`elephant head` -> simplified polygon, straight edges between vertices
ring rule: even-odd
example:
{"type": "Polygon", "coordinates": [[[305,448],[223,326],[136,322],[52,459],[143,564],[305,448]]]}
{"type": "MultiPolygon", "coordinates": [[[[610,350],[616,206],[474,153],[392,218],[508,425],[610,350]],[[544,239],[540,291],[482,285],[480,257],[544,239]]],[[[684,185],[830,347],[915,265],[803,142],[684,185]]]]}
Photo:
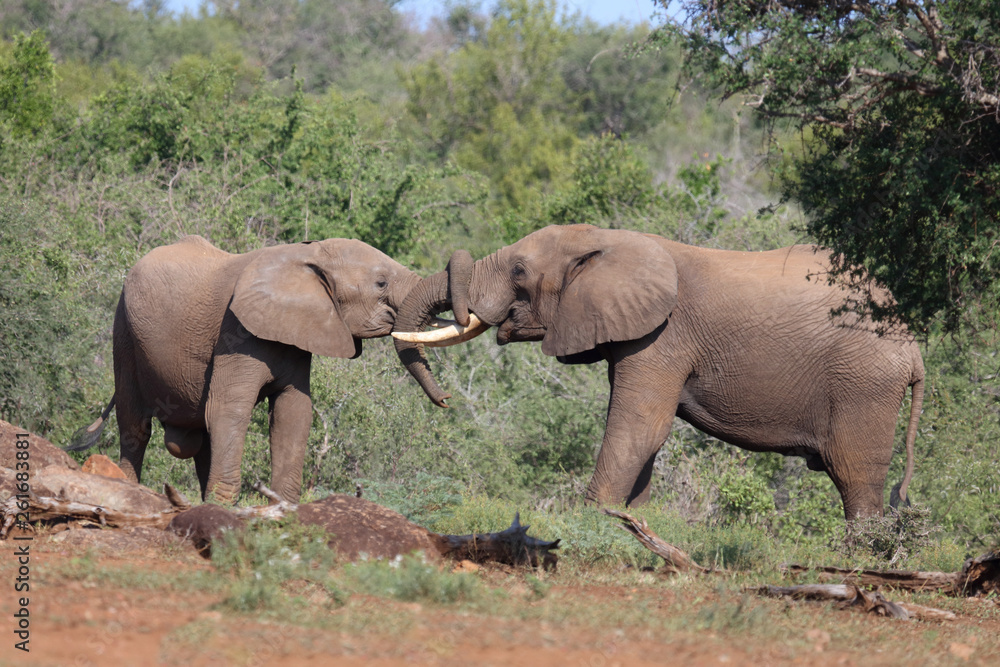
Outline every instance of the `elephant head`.
{"type": "Polygon", "coordinates": [[[354,358],[361,354],[361,340],[388,335],[392,330],[398,310],[411,290],[420,282],[419,276],[376,249],[360,241],[348,239],[327,240],[271,247],[248,255],[249,260],[235,284],[230,309],[248,331],[259,338],[285,343],[322,356],[354,358]]]}
{"type": "Polygon", "coordinates": [[[439,404],[443,393],[433,378],[421,346],[444,346],[470,339],[491,326],[498,327],[496,338],[499,345],[522,341],[541,341],[543,352],[566,363],[589,363],[602,358],[598,347],[604,343],[637,339],[653,331],[665,321],[677,301],[677,269],[670,254],[650,237],[636,232],[606,230],[587,225],[548,226],[474,263],[466,289],[456,288],[454,276],[449,286],[446,272],[426,278],[408,297],[400,311],[394,335],[401,360],[432,400],[439,404]],[[451,337],[433,331],[410,336],[402,332],[420,332],[436,314],[453,307],[459,326],[451,326],[451,337]],[[448,295],[457,293],[468,300],[460,302],[448,295]],[[462,320],[466,311],[470,313],[471,324],[462,320]]]}

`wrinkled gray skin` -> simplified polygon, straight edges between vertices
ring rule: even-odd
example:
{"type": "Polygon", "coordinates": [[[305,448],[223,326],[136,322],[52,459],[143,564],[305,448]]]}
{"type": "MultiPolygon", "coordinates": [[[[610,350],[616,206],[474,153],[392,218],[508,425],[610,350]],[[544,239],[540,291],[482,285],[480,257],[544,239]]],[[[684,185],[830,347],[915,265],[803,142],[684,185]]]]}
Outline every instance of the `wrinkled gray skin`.
{"type": "Polygon", "coordinates": [[[239,490],[241,458],[252,409],[259,402],[268,399],[272,472],[271,488],[289,502],[299,500],[307,439],[312,418],[309,379],[312,354],[353,359],[362,353],[361,340],[390,334],[398,308],[419,277],[381,252],[358,240],[336,239],[270,247],[244,254],[228,254],[197,236],[188,236],[171,245],[156,248],[137,262],[126,277],[114,322],[115,398],[121,442],[121,468],[129,478],[138,482],[154,416],[163,424],[167,451],[179,458],[194,458],[203,495],[223,502],[232,500],[239,490]]]}
{"type": "MultiPolygon", "coordinates": [[[[845,303],[847,292],[828,283],[828,253],[807,245],[766,252],[739,252],[703,249],[636,232],[575,225],[547,227],[474,263],[465,303],[453,304],[442,273],[425,280],[409,295],[398,316],[395,331],[419,331],[432,315],[450,308],[471,312],[497,328],[496,342],[541,341],[543,352],[565,363],[607,362],[611,388],[606,430],[586,499],[599,503],[641,503],[648,500],[654,457],[669,434],[675,414],[712,436],[746,449],[802,456],[812,470],[826,471],[840,491],[847,519],[880,513],[899,411],[907,386],[912,387],[913,399],[908,431],[906,475],[899,491],[904,500],[912,471],[912,447],[922,402],[924,369],[918,347],[906,330],[897,329],[880,336],[870,322],[850,313],[834,316],[832,311],[845,303]]],[[[432,400],[443,396],[422,356],[421,345],[395,341],[401,358],[432,400]]]]}

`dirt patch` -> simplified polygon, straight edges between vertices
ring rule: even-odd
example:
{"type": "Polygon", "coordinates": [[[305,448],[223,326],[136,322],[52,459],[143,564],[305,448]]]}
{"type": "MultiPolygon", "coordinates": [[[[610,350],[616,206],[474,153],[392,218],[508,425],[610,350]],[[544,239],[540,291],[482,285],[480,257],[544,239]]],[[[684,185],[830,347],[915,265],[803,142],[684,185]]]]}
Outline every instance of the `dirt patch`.
{"type": "Polygon", "coordinates": [[[334,494],[317,501],[300,505],[297,510],[298,520],[303,524],[321,526],[330,536],[330,546],[347,559],[354,561],[361,553],[373,558],[390,558],[415,551],[420,551],[437,556],[438,550],[427,530],[410,522],[398,513],[367,500],[341,494],[334,494]]]}
{"type": "Polygon", "coordinates": [[[98,526],[81,527],[74,526],[51,534],[48,539],[51,545],[58,545],[78,553],[84,553],[90,550],[105,553],[123,555],[132,555],[145,552],[155,556],[170,549],[181,551],[186,549],[187,545],[183,539],[176,535],[159,529],[147,527],[128,527],[120,529],[104,529],[98,526]]]}
{"type": "MultiPolygon", "coordinates": [[[[404,665],[686,665],[1000,665],[1000,607],[992,600],[954,600],[952,609],[961,619],[950,624],[892,621],[820,604],[758,598],[704,577],[667,579],[652,573],[621,572],[533,574],[503,566],[481,568],[476,575],[490,593],[474,605],[435,605],[353,594],[338,604],[301,603],[280,614],[240,614],[224,611],[225,587],[209,583],[224,579],[193,548],[159,541],[170,535],[146,528],[120,530],[77,529],[35,538],[31,543],[31,654],[15,652],[9,634],[16,602],[10,585],[0,597],[1,632],[0,664],[54,665],[357,665],[393,667],[404,665]]],[[[0,582],[14,582],[18,567],[9,555],[0,558],[0,582]]]]}

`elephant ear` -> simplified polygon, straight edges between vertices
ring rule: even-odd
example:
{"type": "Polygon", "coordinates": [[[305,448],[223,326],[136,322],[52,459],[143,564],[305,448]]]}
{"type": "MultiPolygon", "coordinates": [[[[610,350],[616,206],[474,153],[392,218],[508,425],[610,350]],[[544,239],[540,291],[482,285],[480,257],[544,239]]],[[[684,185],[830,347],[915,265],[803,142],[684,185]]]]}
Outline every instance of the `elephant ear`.
{"type": "Polygon", "coordinates": [[[262,249],[243,271],[235,286],[230,309],[251,334],[260,338],[294,346],[311,353],[331,357],[354,358],[359,352],[351,332],[336,309],[336,286],[333,277],[323,270],[319,245],[301,243],[262,249]]]}
{"type": "Polygon", "coordinates": [[[542,345],[543,352],[549,356],[568,357],[590,351],[602,343],[632,340],[645,336],[666,321],[677,302],[678,281],[676,264],[668,251],[655,239],[639,233],[621,230],[602,230],[595,247],[572,259],[563,277],[563,287],[553,320],[548,326],[542,345]]]}

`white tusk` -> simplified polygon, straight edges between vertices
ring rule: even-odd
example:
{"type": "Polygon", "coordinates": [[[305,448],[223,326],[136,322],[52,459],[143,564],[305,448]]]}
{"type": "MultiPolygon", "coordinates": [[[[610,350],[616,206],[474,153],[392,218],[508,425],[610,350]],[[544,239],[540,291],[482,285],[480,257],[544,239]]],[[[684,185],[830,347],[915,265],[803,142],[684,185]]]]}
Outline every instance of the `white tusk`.
{"type": "Polygon", "coordinates": [[[422,343],[431,347],[441,347],[453,345],[464,342],[479,335],[490,328],[489,324],[483,323],[474,313],[470,313],[470,322],[468,326],[464,327],[455,322],[434,331],[420,332],[392,332],[393,337],[407,342],[422,343]]]}
{"type": "Polygon", "coordinates": [[[450,326],[457,324],[455,320],[444,319],[439,317],[435,317],[429,322],[429,326],[436,328],[442,328],[450,326]]]}

